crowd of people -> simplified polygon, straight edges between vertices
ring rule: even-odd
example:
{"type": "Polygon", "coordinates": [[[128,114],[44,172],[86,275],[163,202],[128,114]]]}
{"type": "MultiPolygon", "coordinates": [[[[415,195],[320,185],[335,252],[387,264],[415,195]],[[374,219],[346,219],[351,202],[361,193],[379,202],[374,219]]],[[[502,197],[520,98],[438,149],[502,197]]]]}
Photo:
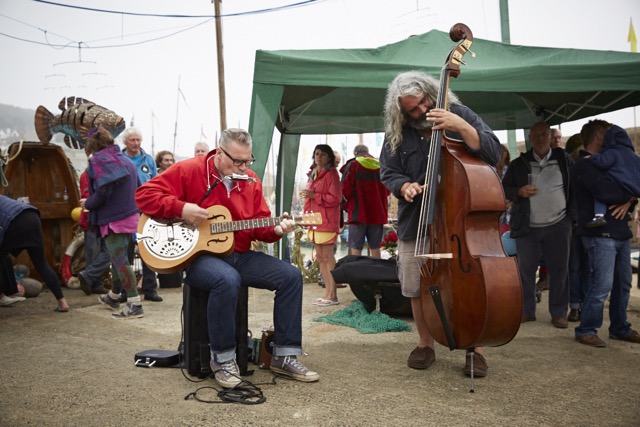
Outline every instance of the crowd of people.
{"type": "MultiPolygon", "coordinates": [[[[603,324],[605,303],[609,297],[609,338],[640,344],[640,335],[628,322],[626,313],[631,287],[630,243],[632,235],[628,223],[640,197],[640,161],[625,130],[602,120],[591,120],[564,145],[561,132],[543,121],[531,125],[529,135],[530,149],[513,159],[487,124],[449,92],[447,108],[438,108],[436,102],[441,82],[424,73],[415,71],[400,73],[388,86],[384,107],[385,138],[379,159],[370,154],[367,145],[357,144],[350,159],[339,169],[340,157],[328,144],[316,145],[307,175],[307,184],[298,196],[304,200],[304,211],[320,213],[323,223],[307,230],[324,283],[324,296],[308,303],[318,307],[339,306],[338,287],[331,273],[336,264],[335,249],[343,225],[349,226],[348,248],[351,255],[361,255],[366,244],[369,256],[380,259],[390,197],[397,198],[397,265],[402,295],[410,299],[418,340],[408,357],[407,367],[427,370],[436,360],[435,341],[423,311],[423,264],[416,259],[416,247],[424,236],[418,224],[425,204],[425,179],[429,159],[428,142],[436,131],[445,132],[486,167],[495,170],[502,185],[508,209],[500,219],[499,230],[514,240],[522,297],[521,323],[535,322],[543,267],[548,279],[548,309],[553,327],[564,329],[576,321],[575,341],[588,346],[607,347],[598,333],[603,324]]],[[[82,290],[88,295],[95,294],[116,320],[144,317],[142,301],[163,302],[158,292],[158,275],[141,259],[142,274],[138,280],[133,267],[137,242],[135,237],[141,212],[155,218],[181,218],[197,227],[220,209],[235,221],[273,218],[258,177],[250,168],[255,161],[250,133],[241,129],[224,129],[214,150],[202,141],[194,145],[194,157],[178,162],[170,151],[159,151],[154,158],[142,148],[142,132],[133,126],[122,133],[124,148],[120,149],[106,130],[94,127],[87,135],[88,168],[80,176],[81,208],[80,224],[85,238],[86,268],[77,274],[82,290]],[[112,281],[110,289],[105,288],[104,276],[109,270],[112,281]]],[[[274,291],[274,334],[271,365],[273,371],[303,382],[319,381],[320,374],[307,368],[297,357],[302,354],[302,278],[299,271],[289,263],[253,249],[252,242],[274,243],[293,230],[294,222],[285,211],[275,224],[235,231],[231,253],[206,253],[195,258],[178,273],[184,284],[209,293],[207,315],[212,371],[220,386],[234,388],[242,382],[236,359],[236,305],[241,285],[274,291]]],[[[33,206],[0,195],[0,280],[0,306],[10,306],[20,301],[10,257],[25,249],[57,300],[56,312],[70,310],[56,275],[44,261],[39,211],[33,206]]],[[[486,377],[489,366],[483,347],[467,349],[463,370],[467,376],[486,377]]]]}

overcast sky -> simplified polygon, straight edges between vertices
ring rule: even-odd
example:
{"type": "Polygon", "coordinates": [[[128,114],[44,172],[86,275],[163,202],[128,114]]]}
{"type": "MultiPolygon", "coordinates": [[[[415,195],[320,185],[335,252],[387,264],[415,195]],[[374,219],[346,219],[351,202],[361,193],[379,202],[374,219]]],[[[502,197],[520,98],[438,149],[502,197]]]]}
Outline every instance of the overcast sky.
{"type": "MultiPolygon", "coordinates": [[[[26,0],[0,0],[0,51],[3,59],[0,83],[0,103],[33,109],[42,104],[56,114],[59,101],[66,96],[82,96],[115,111],[129,122],[133,119],[144,135],[143,147],[150,152],[152,136],[155,150],[173,149],[176,115],[178,116],[176,150],[178,155],[191,156],[194,143],[204,134],[211,146],[219,127],[215,25],[211,18],[147,17],[87,11],[26,0]],[[179,80],[182,95],[177,94],[179,80]]],[[[222,4],[223,34],[228,127],[248,127],[255,50],[347,48],[365,48],[376,47],[435,29],[446,31],[456,22],[464,22],[472,29],[474,37],[500,41],[499,0],[319,0],[302,6],[263,13],[250,12],[294,4],[296,0],[269,0],[237,1],[225,0],[222,4]]],[[[511,0],[509,13],[512,44],[620,51],[630,51],[627,39],[631,18],[640,37],[640,0],[511,0]]],[[[214,6],[210,0],[165,1],[161,0],[58,0],[59,3],[114,11],[169,15],[214,15],[214,6]]],[[[635,108],[610,116],[601,116],[625,127],[635,126],[635,108]]],[[[576,133],[583,122],[563,124],[564,135],[576,133]]]]}

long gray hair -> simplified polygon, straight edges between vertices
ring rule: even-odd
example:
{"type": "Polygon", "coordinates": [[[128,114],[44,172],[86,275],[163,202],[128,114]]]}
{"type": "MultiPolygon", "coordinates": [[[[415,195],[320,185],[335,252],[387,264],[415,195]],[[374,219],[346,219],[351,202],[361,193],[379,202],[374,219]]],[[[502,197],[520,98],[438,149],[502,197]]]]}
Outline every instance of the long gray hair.
{"type": "MultiPolygon", "coordinates": [[[[430,99],[431,104],[435,106],[440,85],[439,81],[421,71],[409,71],[397,75],[393,81],[389,84],[386,95],[384,109],[384,122],[386,138],[390,145],[391,150],[391,154],[395,154],[396,150],[402,141],[402,127],[407,123],[407,116],[402,110],[399,101],[400,97],[411,96],[420,97],[425,95],[430,99]]],[[[449,91],[447,100],[451,103],[461,103],[453,92],[449,91]]]]}

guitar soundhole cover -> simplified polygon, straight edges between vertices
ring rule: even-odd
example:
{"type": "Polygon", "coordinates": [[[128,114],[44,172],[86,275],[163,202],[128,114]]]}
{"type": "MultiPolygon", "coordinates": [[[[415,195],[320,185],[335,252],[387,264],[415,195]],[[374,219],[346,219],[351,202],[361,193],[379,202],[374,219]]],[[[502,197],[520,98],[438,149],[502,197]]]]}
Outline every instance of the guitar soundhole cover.
{"type": "Polygon", "coordinates": [[[146,222],[143,229],[142,236],[138,235],[138,239],[143,242],[147,249],[159,259],[169,260],[183,257],[194,249],[199,236],[199,231],[196,227],[188,225],[183,222],[166,224],[151,219],[146,222]]]}

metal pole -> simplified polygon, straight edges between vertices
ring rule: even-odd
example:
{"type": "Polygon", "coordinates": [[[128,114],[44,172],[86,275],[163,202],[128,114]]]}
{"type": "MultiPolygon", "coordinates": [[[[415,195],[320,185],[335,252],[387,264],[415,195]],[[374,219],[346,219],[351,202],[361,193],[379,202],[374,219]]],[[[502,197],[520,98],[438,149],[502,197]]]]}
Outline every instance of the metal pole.
{"type": "Polygon", "coordinates": [[[176,140],[177,136],[178,116],[179,109],[180,89],[180,81],[181,77],[179,74],[178,89],[177,97],[176,112],[176,118],[174,128],[174,132],[173,149],[172,151],[175,156],[176,150],[176,140]]]}
{"type": "Polygon", "coordinates": [[[151,112],[151,154],[154,155],[155,155],[155,145],[154,126],[154,114],[152,110],[151,112]]]}
{"type": "Polygon", "coordinates": [[[222,0],[214,0],[215,9],[216,37],[218,71],[219,102],[220,114],[220,122],[221,130],[225,130],[227,128],[226,113],[226,102],[225,85],[224,66],[223,51],[222,36],[221,9],[220,4],[222,0]]]}
{"type": "MultiPolygon", "coordinates": [[[[510,44],[510,26],[509,19],[508,0],[500,0],[499,4],[500,8],[501,36],[502,42],[506,44],[510,44]]],[[[516,158],[517,152],[516,129],[508,129],[507,132],[507,145],[512,159],[516,158]]]]}

